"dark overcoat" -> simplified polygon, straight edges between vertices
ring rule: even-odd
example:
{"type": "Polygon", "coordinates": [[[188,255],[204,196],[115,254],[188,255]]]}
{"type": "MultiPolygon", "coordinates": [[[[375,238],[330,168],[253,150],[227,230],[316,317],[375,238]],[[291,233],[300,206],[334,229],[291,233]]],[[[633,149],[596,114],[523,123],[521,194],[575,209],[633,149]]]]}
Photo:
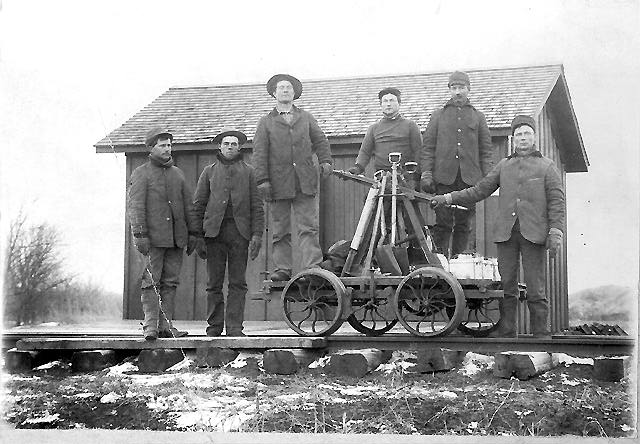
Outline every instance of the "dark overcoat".
{"type": "Polygon", "coordinates": [[[332,159],[328,140],[313,116],[308,112],[293,106],[291,124],[286,121],[275,108],[259,120],[253,142],[253,157],[252,162],[255,168],[257,183],[269,181],[272,187],[272,199],[293,199],[296,194],[296,179],[303,194],[313,196],[317,193],[318,185],[318,173],[317,168],[314,164],[312,155],[316,153],[319,163],[331,163],[332,159]]]}

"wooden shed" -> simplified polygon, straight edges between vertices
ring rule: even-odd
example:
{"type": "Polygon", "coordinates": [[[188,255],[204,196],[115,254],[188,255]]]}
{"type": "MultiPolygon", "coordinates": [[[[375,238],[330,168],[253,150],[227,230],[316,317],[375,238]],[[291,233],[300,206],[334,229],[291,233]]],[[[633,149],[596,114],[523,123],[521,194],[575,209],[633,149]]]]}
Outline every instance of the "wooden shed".
{"type": "MultiPolygon", "coordinates": [[[[259,118],[273,108],[275,101],[266,92],[264,83],[181,87],[171,88],[95,145],[97,153],[125,152],[127,184],[132,171],[148,159],[143,142],[145,133],[153,124],[165,125],[174,135],[174,159],[194,188],[201,171],[214,157],[212,138],[224,127],[234,127],[248,135],[246,158],[250,161],[251,141],[259,118]]],[[[495,162],[510,154],[510,122],[516,114],[529,114],[537,119],[540,151],[555,161],[566,185],[566,173],[586,172],[589,164],[572,104],[562,64],[467,71],[471,80],[470,100],[474,106],[486,115],[495,151],[495,162]]],[[[403,92],[401,112],[425,130],[432,111],[449,100],[447,81],[449,72],[311,80],[303,81],[304,91],[296,105],[311,112],[329,139],[334,159],[334,168],[345,169],[353,164],[367,127],[381,117],[377,93],[382,87],[395,86],[403,92]]],[[[359,184],[342,181],[332,177],[322,182],[319,196],[321,243],[325,249],[337,240],[351,238],[361,210],[366,189],[359,184]]],[[[176,319],[200,320],[205,318],[206,263],[194,255],[185,258],[179,290],[180,303],[176,307],[176,319]]],[[[547,266],[547,293],[550,299],[551,326],[554,332],[568,326],[567,259],[566,248],[547,266]]],[[[125,318],[142,318],[140,290],[141,258],[133,246],[129,227],[126,220],[123,312],[125,318]]],[[[272,306],[252,299],[261,286],[261,272],[265,267],[264,247],[258,258],[249,264],[247,275],[249,290],[246,320],[277,319],[280,315],[272,306]]],[[[492,197],[477,205],[475,232],[477,253],[487,256],[496,256],[496,245],[490,240],[496,199],[492,197]]],[[[520,315],[523,320],[527,315],[524,306],[520,315]]]]}

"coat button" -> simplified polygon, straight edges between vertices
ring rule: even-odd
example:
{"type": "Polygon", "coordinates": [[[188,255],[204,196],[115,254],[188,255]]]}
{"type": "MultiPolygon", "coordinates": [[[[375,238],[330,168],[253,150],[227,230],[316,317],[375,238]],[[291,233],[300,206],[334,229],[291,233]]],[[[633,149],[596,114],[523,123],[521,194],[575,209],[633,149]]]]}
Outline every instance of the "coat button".
{"type": "Polygon", "coordinates": [[[169,201],[168,200],[168,204],[171,204],[173,202],[169,201]]]}
{"type": "Polygon", "coordinates": [[[462,144],[459,142],[456,144],[459,146],[462,144]]]}
{"type": "Polygon", "coordinates": [[[170,221],[170,218],[166,218],[167,221],[170,221]]]}
{"type": "Polygon", "coordinates": [[[457,159],[460,157],[457,155],[454,157],[457,159]]]}
{"type": "Polygon", "coordinates": [[[460,128],[456,131],[461,132],[462,130],[460,128]]]}
{"type": "Polygon", "coordinates": [[[517,214],[514,212],[513,211],[512,216],[515,216],[517,214]]]}
{"type": "Polygon", "coordinates": [[[294,161],[293,166],[296,166],[296,163],[294,161]]]}

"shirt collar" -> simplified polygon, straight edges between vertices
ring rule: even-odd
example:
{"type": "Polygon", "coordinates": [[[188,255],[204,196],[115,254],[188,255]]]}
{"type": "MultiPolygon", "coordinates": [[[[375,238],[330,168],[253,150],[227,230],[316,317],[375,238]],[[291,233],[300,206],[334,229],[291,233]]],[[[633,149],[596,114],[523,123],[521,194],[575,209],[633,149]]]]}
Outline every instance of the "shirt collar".
{"type": "Polygon", "coordinates": [[[536,157],[540,158],[543,157],[540,151],[536,150],[526,155],[520,155],[516,152],[513,153],[506,158],[511,159],[518,157],[526,158],[527,157],[536,157]]]}
{"type": "Polygon", "coordinates": [[[445,105],[446,106],[469,106],[473,108],[473,105],[471,105],[470,100],[467,98],[463,104],[459,105],[455,103],[454,102],[453,98],[450,98],[445,105]]]}
{"type": "Polygon", "coordinates": [[[397,113],[392,116],[389,116],[383,115],[383,119],[390,120],[396,120],[402,118],[402,114],[398,111],[397,113]]]}

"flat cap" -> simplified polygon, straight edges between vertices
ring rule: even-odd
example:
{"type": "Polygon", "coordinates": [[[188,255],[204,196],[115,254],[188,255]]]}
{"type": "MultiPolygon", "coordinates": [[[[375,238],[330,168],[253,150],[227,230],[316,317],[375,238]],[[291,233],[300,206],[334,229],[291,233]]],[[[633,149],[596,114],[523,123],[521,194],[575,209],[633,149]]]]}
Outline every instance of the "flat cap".
{"type": "Polygon", "coordinates": [[[278,82],[282,80],[286,80],[290,82],[294,89],[294,100],[299,98],[302,93],[302,83],[296,78],[288,74],[276,74],[269,79],[266,85],[267,92],[272,96],[274,96],[276,88],[278,82]]]}
{"type": "Polygon", "coordinates": [[[160,126],[156,126],[149,130],[146,135],[145,140],[145,144],[148,148],[154,146],[157,142],[159,136],[164,135],[168,136],[173,142],[173,135],[164,127],[160,126]]]}
{"type": "Polygon", "coordinates": [[[388,87],[383,89],[378,93],[378,97],[380,101],[381,100],[383,96],[387,95],[388,94],[392,94],[396,96],[399,103],[401,100],[401,93],[399,89],[392,87],[388,87]]]}
{"type": "Polygon", "coordinates": [[[455,84],[461,84],[470,87],[470,82],[469,77],[466,72],[458,71],[454,71],[454,72],[450,74],[448,82],[448,87],[450,87],[455,84]]]}
{"type": "Polygon", "coordinates": [[[234,136],[238,138],[239,145],[243,145],[247,140],[247,136],[240,131],[233,129],[224,129],[214,137],[213,142],[215,144],[220,144],[225,136],[234,136]]]}
{"type": "Polygon", "coordinates": [[[536,129],[536,125],[535,121],[531,116],[527,115],[516,115],[511,123],[511,134],[513,135],[516,129],[521,126],[525,125],[531,127],[535,133],[536,129]]]}

